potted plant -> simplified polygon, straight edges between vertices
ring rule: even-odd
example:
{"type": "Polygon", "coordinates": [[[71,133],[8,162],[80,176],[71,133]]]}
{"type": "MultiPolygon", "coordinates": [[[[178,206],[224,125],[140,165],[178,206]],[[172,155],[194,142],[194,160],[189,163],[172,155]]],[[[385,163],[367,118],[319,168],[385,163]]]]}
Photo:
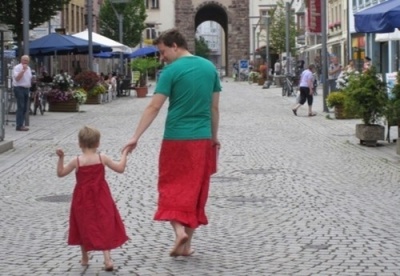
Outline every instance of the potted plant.
{"type": "Polygon", "coordinates": [[[251,71],[249,74],[249,81],[255,83],[257,82],[260,77],[260,73],[256,71],[251,71]]]}
{"type": "Polygon", "coordinates": [[[326,99],[326,103],[329,108],[334,108],[334,112],[336,120],[337,119],[344,119],[346,118],[344,108],[345,100],[346,102],[346,97],[345,93],[340,91],[336,91],[329,94],[326,99]]]}
{"type": "Polygon", "coordinates": [[[49,112],[75,112],[79,111],[79,104],[80,104],[79,100],[83,102],[83,97],[79,97],[79,95],[75,95],[76,91],[73,90],[74,83],[70,75],[66,73],[62,73],[56,75],[53,79],[53,85],[51,90],[47,93],[46,97],[49,104],[49,112]]]}
{"type": "Polygon", "coordinates": [[[385,113],[387,107],[388,99],[386,85],[378,75],[375,68],[371,66],[371,69],[362,74],[350,76],[348,86],[343,90],[346,94],[345,109],[358,116],[362,119],[363,124],[356,124],[356,136],[360,141],[361,144],[372,146],[376,145],[377,140],[384,140],[384,132],[385,128],[380,124],[378,124],[385,113]]]}
{"type": "Polygon", "coordinates": [[[393,82],[390,86],[388,82],[389,96],[388,104],[387,106],[385,115],[388,126],[388,132],[387,140],[390,141],[390,127],[393,126],[397,126],[398,128],[397,147],[397,154],[400,154],[400,98],[400,71],[398,71],[396,77],[396,81],[394,85],[393,82]]]}
{"type": "Polygon", "coordinates": [[[87,94],[87,104],[100,104],[101,102],[101,95],[107,92],[107,90],[100,82],[100,77],[96,72],[92,71],[84,71],[75,76],[74,80],[76,84],[84,90],[87,94]]]}
{"type": "Polygon", "coordinates": [[[153,57],[140,57],[133,59],[131,62],[131,68],[133,71],[137,71],[139,72],[139,76],[137,81],[135,84],[135,88],[138,97],[144,97],[146,96],[148,91],[147,82],[147,75],[149,70],[155,69],[159,67],[160,63],[157,58],[153,57]]]}

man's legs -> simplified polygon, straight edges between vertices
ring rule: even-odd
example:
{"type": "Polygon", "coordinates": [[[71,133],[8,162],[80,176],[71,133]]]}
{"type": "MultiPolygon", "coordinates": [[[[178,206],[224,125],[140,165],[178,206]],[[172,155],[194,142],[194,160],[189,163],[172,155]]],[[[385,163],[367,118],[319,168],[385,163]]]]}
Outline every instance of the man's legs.
{"type": "Polygon", "coordinates": [[[27,105],[29,94],[29,89],[18,87],[14,87],[14,94],[17,102],[16,119],[16,129],[20,129],[24,126],[25,114],[27,110],[27,105]]]}
{"type": "Polygon", "coordinates": [[[189,237],[187,233],[185,232],[185,228],[180,222],[176,221],[172,221],[170,222],[174,230],[176,238],[175,239],[175,243],[173,248],[170,253],[170,256],[176,257],[182,255],[184,250],[185,244],[188,241],[189,237]]]}
{"type": "Polygon", "coordinates": [[[335,91],[336,91],[336,79],[330,79],[329,82],[329,92],[331,93],[335,91]]]}

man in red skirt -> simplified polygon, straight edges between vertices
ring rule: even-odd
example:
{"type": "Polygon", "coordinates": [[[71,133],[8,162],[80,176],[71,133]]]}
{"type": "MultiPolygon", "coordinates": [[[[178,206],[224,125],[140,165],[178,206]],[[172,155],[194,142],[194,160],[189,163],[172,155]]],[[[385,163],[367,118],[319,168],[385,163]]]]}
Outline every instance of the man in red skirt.
{"type": "Polygon", "coordinates": [[[159,77],[152,100],[145,110],[133,136],[124,147],[131,151],[136,147],[139,139],[156,117],[165,101],[169,98],[169,104],[164,133],[159,159],[158,206],[154,219],[160,221],[169,221],[174,229],[176,239],[169,256],[190,256],[194,251],[191,247],[191,242],[195,229],[200,226],[208,223],[205,208],[208,197],[210,177],[216,170],[216,159],[220,144],[218,140],[219,108],[219,93],[221,89],[218,71],[214,65],[208,60],[191,54],[188,50],[186,39],[178,30],[174,29],[162,33],[153,43],[158,46],[161,60],[167,63],[159,77]]]}

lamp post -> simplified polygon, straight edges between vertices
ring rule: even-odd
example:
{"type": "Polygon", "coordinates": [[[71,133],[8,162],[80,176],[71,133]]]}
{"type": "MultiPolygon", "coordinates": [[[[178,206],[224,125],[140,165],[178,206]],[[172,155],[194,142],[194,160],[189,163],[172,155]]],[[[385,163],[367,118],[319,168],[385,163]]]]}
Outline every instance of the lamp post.
{"type": "Polygon", "coordinates": [[[253,30],[252,28],[253,34],[252,33],[253,39],[253,61],[255,64],[255,59],[256,55],[255,50],[256,52],[255,36],[257,25],[255,24],[253,24],[253,30]]]}
{"type": "Polygon", "coordinates": [[[88,54],[89,56],[88,63],[89,70],[93,71],[93,41],[92,37],[93,23],[93,17],[92,19],[93,13],[93,5],[92,0],[87,0],[87,7],[88,13],[87,11],[88,17],[87,23],[88,27],[88,38],[89,48],[88,54]]]}
{"type": "MultiPolygon", "coordinates": [[[[23,16],[23,35],[24,51],[23,55],[29,55],[29,35],[30,15],[29,9],[30,7],[30,0],[23,0],[23,10],[22,8],[23,16]]],[[[25,125],[28,126],[30,125],[29,114],[29,108],[28,108],[25,114],[25,125]]],[[[18,55],[22,56],[22,51],[20,51],[18,55]]],[[[28,104],[30,100],[28,98],[28,104]]]]}
{"type": "MultiPolygon", "coordinates": [[[[285,4],[286,18],[285,28],[286,40],[285,38],[286,42],[286,74],[290,74],[291,72],[291,65],[290,42],[290,29],[291,7],[294,1],[295,0],[290,0],[290,2],[288,1],[287,0],[285,4]]],[[[320,1],[324,1],[326,0],[322,0],[320,1]]]]}
{"type": "Polygon", "coordinates": [[[270,18],[268,15],[264,17],[264,21],[266,33],[266,57],[265,61],[266,65],[266,78],[263,88],[269,88],[270,84],[269,79],[270,63],[269,48],[270,29],[270,25],[269,22],[270,18]]]}
{"type": "Polygon", "coordinates": [[[321,1],[321,18],[322,40],[322,68],[323,90],[323,111],[325,112],[329,112],[329,110],[326,103],[326,99],[328,95],[329,91],[328,90],[328,82],[326,81],[328,77],[328,65],[327,40],[327,18],[326,7],[327,9],[326,1],[322,0],[321,1]]]}
{"type": "MultiPolygon", "coordinates": [[[[118,20],[119,24],[119,41],[122,45],[123,43],[123,14],[118,13],[115,8],[113,4],[118,4],[127,3],[130,1],[128,0],[110,0],[110,3],[113,10],[118,20]]],[[[123,63],[124,65],[123,58],[123,53],[121,50],[120,55],[120,71],[123,76],[124,74],[124,68],[123,63]]]]}

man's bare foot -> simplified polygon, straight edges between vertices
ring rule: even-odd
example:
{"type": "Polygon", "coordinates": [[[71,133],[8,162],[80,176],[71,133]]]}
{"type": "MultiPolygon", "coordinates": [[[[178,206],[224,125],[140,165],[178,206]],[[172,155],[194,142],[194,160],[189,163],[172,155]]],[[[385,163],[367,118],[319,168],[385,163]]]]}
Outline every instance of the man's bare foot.
{"type": "Polygon", "coordinates": [[[186,246],[181,254],[181,256],[183,256],[187,257],[193,255],[193,253],[196,251],[193,249],[189,249],[191,248],[187,249],[186,246]]]}
{"type": "Polygon", "coordinates": [[[173,248],[170,253],[170,256],[173,257],[180,256],[182,253],[183,252],[185,243],[188,241],[188,235],[184,232],[177,236],[177,237],[175,241],[175,244],[173,248]]]}

